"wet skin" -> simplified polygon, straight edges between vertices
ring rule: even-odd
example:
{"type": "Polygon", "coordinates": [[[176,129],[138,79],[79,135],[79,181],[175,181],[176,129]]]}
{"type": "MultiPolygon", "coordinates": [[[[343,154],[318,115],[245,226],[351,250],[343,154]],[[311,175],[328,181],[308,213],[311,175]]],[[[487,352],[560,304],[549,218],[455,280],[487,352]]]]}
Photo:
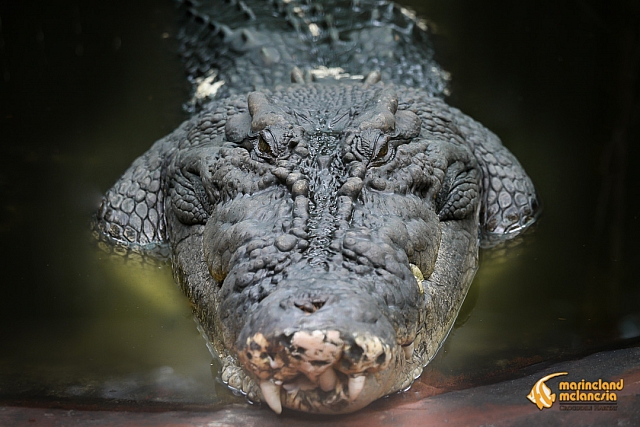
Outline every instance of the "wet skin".
{"type": "Polygon", "coordinates": [[[142,155],[105,195],[95,223],[103,241],[125,252],[162,253],[169,247],[175,276],[192,303],[198,320],[222,362],[222,381],[254,400],[263,400],[278,414],[284,408],[325,413],[350,413],[389,393],[407,388],[436,353],[452,326],[477,269],[478,247],[518,235],[534,221],[538,206],[533,185],[518,162],[493,133],[425,90],[381,81],[380,73],[372,72],[361,82],[334,80],[311,82],[299,77],[299,70],[293,72],[293,83],[216,99],[204,105],[201,111],[142,155]]]}

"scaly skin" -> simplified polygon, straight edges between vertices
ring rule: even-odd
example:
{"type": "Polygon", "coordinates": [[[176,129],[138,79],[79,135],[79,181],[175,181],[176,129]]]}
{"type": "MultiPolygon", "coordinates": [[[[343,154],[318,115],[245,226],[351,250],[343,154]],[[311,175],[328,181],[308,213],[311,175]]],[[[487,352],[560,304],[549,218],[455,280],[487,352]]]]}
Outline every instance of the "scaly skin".
{"type": "Polygon", "coordinates": [[[199,322],[223,362],[222,380],[254,400],[263,400],[277,413],[284,407],[310,412],[341,413],[356,411],[382,396],[408,387],[436,353],[451,328],[476,271],[479,243],[517,236],[535,220],[537,205],[533,185],[515,158],[492,133],[427,90],[384,81],[374,71],[361,82],[338,80],[307,82],[294,72],[295,83],[245,93],[217,95],[199,107],[201,111],[142,155],[106,195],[95,222],[102,236],[117,249],[157,253],[168,244],[176,278],[191,301],[199,322]]]}

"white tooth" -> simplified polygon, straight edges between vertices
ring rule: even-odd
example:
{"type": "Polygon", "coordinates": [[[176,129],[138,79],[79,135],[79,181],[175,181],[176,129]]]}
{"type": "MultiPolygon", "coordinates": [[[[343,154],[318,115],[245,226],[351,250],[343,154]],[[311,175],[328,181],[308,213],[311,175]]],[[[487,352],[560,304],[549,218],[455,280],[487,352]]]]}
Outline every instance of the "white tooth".
{"type": "Polygon", "coordinates": [[[270,366],[272,369],[276,369],[280,367],[276,361],[270,356],[268,358],[270,366]]]}
{"type": "Polygon", "coordinates": [[[280,414],[282,411],[282,406],[280,398],[280,393],[281,385],[278,385],[271,381],[267,380],[263,380],[260,384],[260,387],[265,401],[269,406],[276,414],[280,414]]]}
{"type": "Polygon", "coordinates": [[[337,377],[335,372],[333,368],[329,367],[326,371],[321,374],[318,379],[320,387],[323,391],[328,392],[334,389],[336,385],[337,381],[337,377]]]}
{"type": "Polygon", "coordinates": [[[356,400],[364,387],[366,376],[357,376],[355,377],[350,377],[348,381],[349,400],[352,402],[356,400]]]}
{"type": "Polygon", "coordinates": [[[414,349],[414,342],[411,343],[411,344],[402,347],[403,350],[405,355],[405,359],[407,360],[411,360],[413,355],[414,349]]]}
{"type": "Polygon", "coordinates": [[[286,393],[290,393],[297,392],[300,388],[300,384],[296,383],[286,383],[281,386],[288,392],[286,393]]]}

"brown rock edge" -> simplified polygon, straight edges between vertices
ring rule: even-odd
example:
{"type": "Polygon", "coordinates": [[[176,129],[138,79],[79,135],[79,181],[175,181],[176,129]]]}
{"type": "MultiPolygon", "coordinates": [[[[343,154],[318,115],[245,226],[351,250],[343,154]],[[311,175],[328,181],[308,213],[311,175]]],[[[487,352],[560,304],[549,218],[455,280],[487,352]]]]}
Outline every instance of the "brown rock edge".
{"type": "MultiPolygon", "coordinates": [[[[101,409],[99,405],[74,407],[72,403],[49,403],[44,407],[38,407],[38,402],[0,402],[0,426],[145,426],[194,427],[257,426],[261,427],[284,426],[367,426],[430,426],[434,425],[461,426],[527,426],[532,425],[557,426],[578,425],[583,426],[640,425],[640,347],[597,353],[579,360],[554,364],[522,378],[442,394],[417,400],[411,399],[411,391],[384,399],[359,412],[342,416],[322,416],[285,412],[280,417],[267,408],[251,407],[247,405],[232,405],[219,410],[182,410],[173,406],[167,409],[139,404],[109,405],[101,409]],[[567,381],[624,380],[624,390],[617,392],[618,399],[615,411],[594,409],[585,411],[561,410],[557,400],[550,409],[540,410],[526,398],[536,381],[552,372],[568,372],[567,381]]],[[[550,383],[553,392],[557,393],[557,381],[550,383]]]]}

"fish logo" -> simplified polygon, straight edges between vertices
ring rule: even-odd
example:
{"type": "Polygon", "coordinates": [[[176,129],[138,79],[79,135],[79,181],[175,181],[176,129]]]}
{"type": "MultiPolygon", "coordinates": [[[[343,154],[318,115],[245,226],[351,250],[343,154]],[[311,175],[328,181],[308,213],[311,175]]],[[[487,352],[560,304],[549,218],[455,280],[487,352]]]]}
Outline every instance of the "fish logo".
{"type": "Polygon", "coordinates": [[[537,381],[531,390],[527,398],[533,403],[541,410],[544,408],[550,408],[556,399],[556,394],[551,392],[550,388],[544,383],[552,378],[563,375],[567,375],[567,372],[558,372],[546,376],[537,381]]]}

